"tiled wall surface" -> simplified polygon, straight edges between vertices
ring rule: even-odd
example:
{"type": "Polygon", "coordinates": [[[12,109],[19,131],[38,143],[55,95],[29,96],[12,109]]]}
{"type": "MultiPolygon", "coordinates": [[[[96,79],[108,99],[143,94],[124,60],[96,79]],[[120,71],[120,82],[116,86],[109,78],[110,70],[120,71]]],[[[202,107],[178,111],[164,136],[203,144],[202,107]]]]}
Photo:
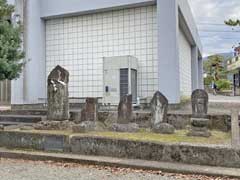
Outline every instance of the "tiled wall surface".
{"type": "Polygon", "coordinates": [[[179,33],[179,53],[180,59],[179,57],[180,63],[180,88],[181,96],[183,96],[187,97],[191,96],[192,88],[191,68],[191,48],[190,44],[187,40],[184,34],[180,28],[179,33]]]}
{"type": "Polygon", "coordinates": [[[47,20],[46,25],[46,71],[47,75],[56,65],[60,65],[66,68],[70,73],[70,82],[69,87],[70,93],[70,97],[103,97],[103,57],[131,55],[137,57],[139,66],[138,73],[138,95],[141,97],[152,96],[154,91],[158,89],[158,75],[157,46],[157,13],[156,6],[149,6],[145,7],[111,11],[107,12],[63,18],[47,20]]]}

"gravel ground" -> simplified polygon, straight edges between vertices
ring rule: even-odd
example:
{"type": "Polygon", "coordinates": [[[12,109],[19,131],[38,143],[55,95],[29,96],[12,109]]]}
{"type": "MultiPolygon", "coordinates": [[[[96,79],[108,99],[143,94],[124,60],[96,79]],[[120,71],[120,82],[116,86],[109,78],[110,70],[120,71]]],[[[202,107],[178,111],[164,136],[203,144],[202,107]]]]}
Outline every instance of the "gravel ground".
{"type": "Polygon", "coordinates": [[[104,180],[230,180],[227,178],[217,178],[202,176],[196,176],[175,174],[163,173],[159,171],[148,171],[136,170],[121,168],[115,168],[95,166],[81,165],[77,164],[46,162],[37,162],[21,160],[0,159],[0,179],[3,180],[99,180],[97,179],[104,180]]]}

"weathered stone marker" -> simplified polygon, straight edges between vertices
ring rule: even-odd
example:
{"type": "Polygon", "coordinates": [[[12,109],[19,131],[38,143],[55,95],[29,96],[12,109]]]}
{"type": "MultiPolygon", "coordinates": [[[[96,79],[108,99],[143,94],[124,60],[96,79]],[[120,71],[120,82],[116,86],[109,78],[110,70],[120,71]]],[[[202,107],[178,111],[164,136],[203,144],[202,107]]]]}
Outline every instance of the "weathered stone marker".
{"type": "Polygon", "coordinates": [[[207,118],[208,106],[208,95],[206,91],[200,89],[196,89],[198,90],[193,91],[192,96],[192,112],[191,125],[191,129],[189,133],[188,132],[188,136],[195,136],[206,137],[210,137],[211,135],[212,134],[208,131],[208,127],[209,119],[207,118]]]}
{"type": "Polygon", "coordinates": [[[68,90],[69,76],[69,72],[60,66],[58,64],[51,72],[48,77],[47,87],[48,95],[48,109],[47,118],[48,120],[59,121],[68,120],[69,118],[69,102],[68,97],[69,93],[68,90]]]}
{"type": "Polygon", "coordinates": [[[81,121],[97,121],[98,119],[98,99],[96,98],[86,98],[86,101],[85,106],[82,111],[81,114],[81,121]]]}
{"type": "Polygon", "coordinates": [[[119,104],[118,109],[118,120],[117,122],[121,124],[128,124],[130,121],[132,117],[132,95],[126,95],[122,97],[119,104]]]}
{"type": "Polygon", "coordinates": [[[72,127],[72,131],[75,133],[84,133],[90,131],[94,131],[96,128],[96,123],[98,120],[98,99],[96,98],[86,98],[86,101],[84,106],[82,110],[81,109],[81,114],[79,120],[80,121],[75,121],[76,124],[72,127]]]}
{"type": "Polygon", "coordinates": [[[168,100],[161,92],[157,91],[154,95],[152,99],[150,105],[151,103],[151,125],[153,132],[157,133],[168,134],[173,134],[175,130],[175,128],[171,125],[167,123],[168,102],[168,100]]]}
{"type": "Polygon", "coordinates": [[[239,125],[239,118],[238,120],[239,114],[239,110],[235,109],[232,109],[231,114],[231,125],[232,141],[232,147],[235,148],[240,148],[240,136],[239,132],[240,134],[239,125]]]}

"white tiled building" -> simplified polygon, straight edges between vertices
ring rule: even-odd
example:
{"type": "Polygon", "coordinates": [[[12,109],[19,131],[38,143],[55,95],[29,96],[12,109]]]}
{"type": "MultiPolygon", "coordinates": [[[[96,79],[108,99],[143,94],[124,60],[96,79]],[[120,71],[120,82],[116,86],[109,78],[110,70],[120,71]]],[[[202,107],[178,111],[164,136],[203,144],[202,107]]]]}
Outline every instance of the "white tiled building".
{"type": "Polygon", "coordinates": [[[16,81],[12,82],[12,104],[33,104],[42,103],[46,96],[46,79],[51,70],[57,65],[61,65],[70,72],[70,80],[69,87],[70,97],[76,98],[93,97],[104,97],[106,92],[104,81],[103,61],[105,57],[110,57],[131,56],[137,59],[138,66],[137,71],[137,96],[143,98],[152,96],[155,91],[159,90],[168,97],[170,103],[179,103],[182,97],[189,97],[193,89],[202,88],[202,75],[201,45],[187,0],[93,0],[89,1],[85,0],[16,0],[17,9],[16,13],[20,15],[24,23],[24,45],[27,63],[21,78],[16,81]]]}

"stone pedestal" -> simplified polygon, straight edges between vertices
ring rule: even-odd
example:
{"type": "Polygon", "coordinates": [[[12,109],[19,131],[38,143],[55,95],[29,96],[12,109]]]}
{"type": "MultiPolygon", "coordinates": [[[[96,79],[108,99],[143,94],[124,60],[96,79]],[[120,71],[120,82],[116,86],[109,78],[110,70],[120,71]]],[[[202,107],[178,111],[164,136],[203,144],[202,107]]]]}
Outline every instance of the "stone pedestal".
{"type": "Polygon", "coordinates": [[[191,118],[191,128],[188,134],[186,135],[191,136],[206,137],[210,137],[211,135],[212,134],[208,131],[208,127],[209,119],[203,118],[191,118]]]}

